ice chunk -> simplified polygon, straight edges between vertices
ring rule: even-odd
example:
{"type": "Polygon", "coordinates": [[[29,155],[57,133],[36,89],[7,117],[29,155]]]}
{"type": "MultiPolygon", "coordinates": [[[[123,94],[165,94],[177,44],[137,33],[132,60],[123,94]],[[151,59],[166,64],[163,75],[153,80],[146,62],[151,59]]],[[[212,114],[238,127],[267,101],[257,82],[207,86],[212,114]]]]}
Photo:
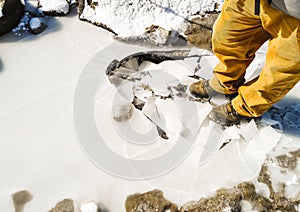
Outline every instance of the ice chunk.
{"type": "Polygon", "coordinates": [[[232,125],[234,126],[228,127],[224,130],[224,139],[228,140],[235,139],[240,139],[241,135],[240,137],[240,132],[236,125],[232,125]]]}
{"type": "Polygon", "coordinates": [[[34,34],[38,34],[44,31],[47,27],[47,25],[44,20],[38,17],[33,17],[35,18],[31,18],[29,22],[30,27],[30,31],[34,34]]]}
{"type": "Polygon", "coordinates": [[[210,130],[209,136],[207,140],[205,146],[204,144],[204,149],[200,157],[199,164],[200,166],[206,164],[212,157],[222,145],[223,137],[223,133],[222,126],[212,121],[210,121],[210,126],[211,132],[210,130]]]}
{"type": "Polygon", "coordinates": [[[241,135],[248,141],[252,139],[259,133],[258,129],[254,120],[252,119],[249,123],[245,123],[241,124],[240,129],[241,135]]]}
{"type": "Polygon", "coordinates": [[[133,113],[134,107],[130,102],[129,104],[115,105],[113,105],[113,119],[117,121],[125,121],[130,119],[133,113]]]}
{"type": "Polygon", "coordinates": [[[99,207],[97,203],[95,202],[87,202],[89,203],[82,204],[80,207],[80,212],[97,212],[99,211],[99,207]]]}
{"type": "Polygon", "coordinates": [[[256,134],[253,136],[250,137],[254,138],[249,143],[245,152],[251,155],[257,155],[254,157],[264,156],[265,153],[270,151],[271,149],[275,147],[279,140],[282,135],[283,134],[278,133],[276,130],[269,126],[264,128],[259,131],[256,131],[255,129],[256,134]]]}

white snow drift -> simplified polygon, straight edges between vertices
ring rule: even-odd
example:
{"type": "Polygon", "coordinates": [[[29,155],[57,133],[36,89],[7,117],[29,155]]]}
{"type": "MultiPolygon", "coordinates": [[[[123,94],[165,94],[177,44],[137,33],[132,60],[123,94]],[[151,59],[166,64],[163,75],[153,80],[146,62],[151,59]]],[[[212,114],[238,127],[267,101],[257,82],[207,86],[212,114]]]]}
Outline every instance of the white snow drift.
{"type": "Polygon", "coordinates": [[[92,7],[86,4],[82,14],[81,13],[81,18],[96,24],[103,24],[109,27],[121,37],[142,35],[145,30],[145,28],[151,26],[152,24],[160,26],[168,30],[180,30],[181,26],[185,20],[187,18],[200,12],[200,13],[216,11],[221,11],[222,0],[201,1],[195,0],[175,0],[171,1],[165,0],[129,0],[131,1],[123,0],[95,0],[92,7]]]}

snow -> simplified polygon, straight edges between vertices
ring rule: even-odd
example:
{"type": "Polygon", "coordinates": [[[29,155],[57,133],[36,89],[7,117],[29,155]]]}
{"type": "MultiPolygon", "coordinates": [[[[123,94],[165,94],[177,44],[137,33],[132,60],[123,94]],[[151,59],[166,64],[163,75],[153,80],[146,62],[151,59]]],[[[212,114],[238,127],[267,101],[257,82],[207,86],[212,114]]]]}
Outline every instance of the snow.
{"type": "MultiPolygon", "coordinates": [[[[289,198],[295,198],[299,195],[300,191],[300,184],[299,180],[300,170],[300,163],[299,158],[296,162],[296,166],[294,171],[288,168],[290,167],[283,167],[278,165],[278,162],[276,162],[272,160],[268,160],[268,163],[272,163],[269,167],[270,179],[272,183],[273,187],[275,191],[280,191],[280,185],[284,184],[285,186],[285,195],[289,198]]],[[[284,155],[290,157],[294,157],[288,152],[291,151],[295,151],[299,150],[300,146],[299,142],[292,139],[288,137],[285,137],[285,142],[282,142],[278,144],[274,150],[270,151],[269,155],[270,155],[274,158],[279,155],[284,155]]]]}
{"type": "Polygon", "coordinates": [[[80,212],[98,212],[99,210],[99,208],[96,202],[87,202],[89,203],[85,203],[80,206],[80,212]]]}
{"type": "Polygon", "coordinates": [[[41,6],[41,8],[39,8],[43,11],[50,12],[56,11],[55,12],[63,14],[67,14],[69,11],[69,3],[65,0],[50,0],[52,1],[46,0],[40,0],[39,3],[41,6]]]}
{"type": "Polygon", "coordinates": [[[147,27],[151,26],[153,24],[164,28],[167,30],[180,30],[185,19],[199,12],[202,13],[212,11],[221,11],[222,0],[205,1],[189,0],[175,0],[171,1],[165,0],[158,0],[154,1],[144,0],[133,0],[129,1],[125,0],[105,0],[98,1],[96,0],[93,8],[86,4],[86,5],[80,18],[88,20],[94,23],[102,23],[109,27],[121,37],[142,35],[147,27]],[[145,16],[146,12],[148,15],[145,16]]]}

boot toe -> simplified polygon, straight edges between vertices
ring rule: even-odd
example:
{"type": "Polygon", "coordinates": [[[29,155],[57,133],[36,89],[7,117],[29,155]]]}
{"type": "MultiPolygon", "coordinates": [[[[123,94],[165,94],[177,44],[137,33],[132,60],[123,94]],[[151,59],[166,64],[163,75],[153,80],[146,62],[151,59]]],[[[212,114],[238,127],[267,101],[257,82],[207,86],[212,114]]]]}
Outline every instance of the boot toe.
{"type": "Polygon", "coordinates": [[[248,119],[251,117],[246,117],[241,115],[236,112],[231,103],[231,101],[228,102],[228,103],[214,107],[210,113],[209,114],[209,118],[215,122],[223,126],[231,126],[237,124],[242,120],[244,119],[248,119]]]}
{"type": "Polygon", "coordinates": [[[193,83],[189,85],[189,90],[192,95],[197,98],[208,98],[209,96],[205,89],[204,85],[204,81],[206,80],[200,80],[200,81],[193,83]]]}

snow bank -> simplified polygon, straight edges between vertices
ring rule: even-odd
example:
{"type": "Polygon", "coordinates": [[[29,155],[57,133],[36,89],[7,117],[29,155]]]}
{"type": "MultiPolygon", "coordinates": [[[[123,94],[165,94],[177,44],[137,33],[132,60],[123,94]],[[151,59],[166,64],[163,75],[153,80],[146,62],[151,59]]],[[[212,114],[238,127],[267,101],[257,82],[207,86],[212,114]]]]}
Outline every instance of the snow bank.
{"type": "Polygon", "coordinates": [[[65,0],[50,0],[52,1],[44,0],[40,0],[39,3],[39,5],[42,7],[40,8],[43,12],[50,13],[55,13],[57,15],[65,15],[69,13],[69,3],[65,0]]]}
{"type": "Polygon", "coordinates": [[[119,36],[135,36],[143,34],[146,27],[153,25],[157,25],[168,30],[179,30],[185,20],[195,14],[208,12],[219,11],[221,10],[222,0],[201,1],[195,0],[174,0],[170,1],[164,0],[132,0],[128,1],[124,0],[116,1],[118,0],[106,0],[100,1],[96,0],[88,5],[86,1],[80,18],[91,22],[98,25],[100,24],[105,25],[112,29],[119,36]]]}

